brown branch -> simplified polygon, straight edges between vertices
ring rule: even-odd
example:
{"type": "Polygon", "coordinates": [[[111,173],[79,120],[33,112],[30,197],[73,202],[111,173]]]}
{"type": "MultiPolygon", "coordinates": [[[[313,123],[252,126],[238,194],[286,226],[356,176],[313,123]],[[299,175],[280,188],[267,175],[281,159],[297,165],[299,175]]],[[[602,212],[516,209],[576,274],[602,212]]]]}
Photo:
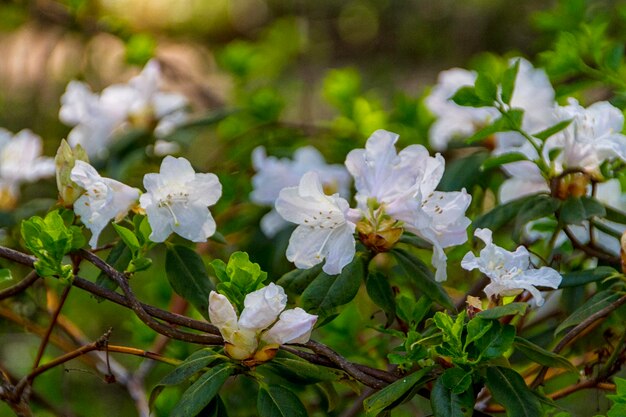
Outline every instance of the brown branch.
{"type": "Polygon", "coordinates": [[[55,367],[94,350],[98,350],[107,345],[111,330],[109,330],[97,340],[87,345],[82,346],[55,359],[50,362],[36,368],[30,373],[21,379],[15,387],[15,393],[16,397],[20,398],[27,387],[31,385],[34,379],[41,374],[55,367]]]}
{"type": "Polygon", "coordinates": [[[0,301],[15,295],[25,290],[36,282],[40,278],[38,274],[33,269],[26,277],[16,284],[0,291],[0,301]]]}
{"type": "Polygon", "coordinates": [[[577,239],[568,227],[564,227],[563,230],[568,238],[571,242],[574,247],[582,251],[588,255],[600,259],[609,263],[616,264],[620,264],[620,259],[616,257],[609,255],[604,252],[593,247],[582,243],[577,239]]]}
{"type": "Polygon", "coordinates": [[[149,315],[135,296],[128,283],[126,276],[118,271],[94,254],[84,250],[80,250],[79,254],[84,258],[100,269],[117,283],[124,293],[129,303],[129,307],[134,311],[138,318],[155,331],[168,337],[188,342],[209,345],[217,345],[223,343],[223,339],[215,335],[206,335],[190,333],[177,330],[170,326],[162,324],[149,315]]]}
{"type": "Polygon", "coordinates": [[[389,384],[364,372],[352,363],[348,361],[328,347],[315,341],[311,340],[304,345],[301,345],[310,349],[317,354],[327,358],[351,376],[358,380],[369,387],[376,389],[380,389],[389,384]]]}
{"type": "MultiPolygon", "coordinates": [[[[133,294],[126,277],[95,255],[86,251],[80,251],[80,255],[93,264],[118,283],[125,295],[101,287],[90,281],[77,277],[73,279],[71,284],[95,295],[132,309],[138,316],[143,321],[157,332],[172,338],[200,344],[222,344],[223,340],[219,334],[219,330],[212,324],[196,320],[177,314],[168,312],[153,306],[140,303],[133,294]],[[179,331],[156,321],[152,317],[159,319],[174,325],[208,333],[203,335],[179,331]]],[[[379,389],[397,380],[397,376],[390,373],[363,365],[351,363],[328,347],[317,342],[311,341],[304,345],[300,345],[313,351],[315,355],[288,347],[282,347],[286,350],[314,363],[343,370],[347,373],[366,385],[379,389]]],[[[36,258],[8,248],[0,246],[0,257],[28,266],[33,267],[36,258]]]]}
{"type": "MultiPolygon", "coordinates": [[[[565,335],[553,350],[554,353],[558,353],[584,331],[597,321],[605,317],[621,306],[626,303],[626,294],[620,298],[604,308],[592,314],[576,326],[565,335]]],[[[549,367],[543,366],[535,379],[531,384],[531,388],[535,388],[541,384],[547,372],[548,368],[549,367]]]]}

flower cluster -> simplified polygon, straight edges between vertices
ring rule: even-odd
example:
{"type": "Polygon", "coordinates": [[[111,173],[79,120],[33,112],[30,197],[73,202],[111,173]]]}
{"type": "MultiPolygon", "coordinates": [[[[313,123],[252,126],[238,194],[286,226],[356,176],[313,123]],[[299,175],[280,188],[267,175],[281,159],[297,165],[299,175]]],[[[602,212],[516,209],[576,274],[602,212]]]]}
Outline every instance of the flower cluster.
{"type": "Polygon", "coordinates": [[[492,232],[488,229],[476,229],[475,236],[482,240],[485,244],[478,257],[471,252],[466,253],[460,265],[467,270],[478,269],[492,281],[484,289],[487,296],[491,298],[495,296],[514,296],[525,290],[530,292],[538,306],[543,305],[544,300],[540,292],[536,287],[547,287],[557,289],[563,279],[557,271],[549,267],[543,267],[536,269],[532,266],[530,254],[526,248],[522,246],[518,247],[515,252],[508,251],[492,243],[492,232]]]}
{"type": "Polygon", "coordinates": [[[138,205],[146,212],[152,231],[149,238],[154,242],[164,242],[172,232],[195,242],[204,242],[215,233],[216,225],[208,207],[214,204],[221,197],[222,187],[216,175],[209,173],[196,173],[187,159],[167,156],[162,162],[159,174],[152,173],[144,175],[144,186],[147,191],[140,196],[140,191],[112,179],[101,177],[95,169],[86,162],[77,159],[71,173],[71,180],[85,191],[74,203],[74,209],[93,234],[89,244],[96,248],[99,235],[110,220],[118,221],[125,217],[131,209],[136,209],[138,205]]]}
{"type": "Polygon", "coordinates": [[[87,84],[77,81],[70,82],[61,100],[62,105],[59,114],[61,121],[73,128],[69,134],[68,141],[72,146],[79,144],[86,150],[90,157],[103,158],[107,153],[107,149],[114,139],[115,135],[130,125],[153,129],[156,135],[160,137],[170,132],[187,118],[186,108],[188,104],[187,99],[181,94],[160,92],[160,68],[157,61],[151,59],[140,74],[133,78],[126,84],[117,84],[107,87],[99,94],[93,93],[87,84]]]}
{"type": "Polygon", "coordinates": [[[29,130],[23,130],[14,135],[5,129],[0,128],[0,208],[7,209],[13,208],[19,196],[19,188],[22,183],[31,182],[53,175],[55,171],[53,158],[41,157],[43,145],[42,139],[29,130]]]}
{"type": "Polygon", "coordinates": [[[264,147],[257,147],[252,154],[252,162],[257,174],[253,176],[252,183],[254,188],[250,196],[251,201],[260,205],[273,207],[271,211],[264,216],[261,221],[261,229],[266,236],[271,238],[289,224],[273,208],[281,190],[286,187],[297,186],[304,174],[310,171],[316,172],[326,192],[332,194],[336,192],[345,197],[349,195],[350,178],[345,168],[340,165],[328,165],[318,150],[310,146],[297,149],[292,160],[285,158],[268,157],[264,147]]]}
{"type": "Polygon", "coordinates": [[[261,363],[273,358],[279,345],[293,343],[305,343],[309,340],[312,329],[318,317],[307,313],[301,308],[284,310],[287,303],[287,297],[282,287],[270,283],[269,285],[246,295],[244,302],[244,308],[238,317],[235,308],[225,296],[214,291],[209,294],[209,316],[211,323],[217,326],[225,342],[225,352],[233,359],[245,361],[252,364],[261,363]]]}
{"type": "Polygon", "coordinates": [[[416,234],[431,243],[434,247],[433,264],[437,268],[436,278],[440,281],[446,280],[446,258],[443,248],[463,243],[467,240],[466,229],[470,222],[464,214],[472,199],[464,190],[460,192],[439,192],[435,190],[443,174],[445,162],[440,155],[431,157],[424,146],[412,145],[397,153],[395,147],[398,135],[379,129],[367,141],[366,148],[352,151],[348,154],[345,165],[355,181],[357,208],[350,210],[348,202],[337,194],[331,196],[325,195],[319,175],[312,173],[305,174],[297,187],[284,187],[276,201],[276,210],[285,219],[298,225],[290,239],[286,257],[300,268],[308,268],[327,259],[323,269],[327,274],[337,274],[353,259],[355,252],[354,231],[358,231],[362,241],[378,251],[388,250],[398,239],[403,230],[416,234]]]}

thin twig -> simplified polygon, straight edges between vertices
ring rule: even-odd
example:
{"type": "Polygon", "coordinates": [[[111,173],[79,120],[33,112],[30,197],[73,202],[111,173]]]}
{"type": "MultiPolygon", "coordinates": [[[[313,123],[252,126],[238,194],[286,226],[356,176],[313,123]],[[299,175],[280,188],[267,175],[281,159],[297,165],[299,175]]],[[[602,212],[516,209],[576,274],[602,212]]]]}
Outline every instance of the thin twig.
{"type": "Polygon", "coordinates": [[[563,230],[568,238],[571,242],[574,247],[584,252],[588,255],[600,259],[609,263],[615,264],[619,264],[620,262],[619,258],[612,256],[601,251],[591,246],[583,244],[577,239],[568,227],[564,227],[563,230]]]}
{"type": "MultiPolygon", "coordinates": [[[[604,308],[592,314],[576,326],[565,335],[553,350],[554,353],[560,353],[560,351],[596,321],[603,318],[622,305],[626,303],[626,295],[625,295],[604,308]]],[[[535,379],[531,384],[531,388],[535,388],[542,383],[548,369],[549,367],[543,366],[535,379]]]]}
{"type": "Polygon", "coordinates": [[[54,327],[57,321],[59,315],[72,287],[71,285],[66,285],[63,289],[59,302],[51,318],[51,320],[45,334],[44,335],[41,342],[32,367],[33,370],[37,368],[45,351],[47,345],[51,334],[54,327]]]}
{"type": "Polygon", "coordinates": [[[33,269],[26,277],[16,284],[0,291],[0,301],[15,295],[25,290],[36,282],[40,278],[38,274],[33,269]]]}

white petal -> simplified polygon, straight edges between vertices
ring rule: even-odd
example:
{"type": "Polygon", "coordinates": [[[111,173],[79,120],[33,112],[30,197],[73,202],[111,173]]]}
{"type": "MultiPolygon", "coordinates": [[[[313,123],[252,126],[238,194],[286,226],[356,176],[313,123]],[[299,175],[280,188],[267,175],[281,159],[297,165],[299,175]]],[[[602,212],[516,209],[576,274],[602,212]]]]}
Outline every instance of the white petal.
{"type": "Polygon", "coordinates": [[[286,307],[287,297],[282,287],[278,286],[271,282],[269,285],[246,295],[244,302],[245,307],[241,314],[239,321],[239,327],[252,330],[262,330],[267,328],[276,321],[281,311],[286,307]]]}
{"type": "Polygon", "coordinates": [[[214,291],[211,291],[209,297],[209,318],[211,323],[218,327],[222,335],[227,342],[232,343],[232,333],[238,329],[237,320],[237,315],[234,308],[228,299],[224,296],[214,291]]]}
{"type": "Polygon", "coordinates": [[[303,309],[299,308],[286,310],[281,314],[279,319],[269,331],[265,332],[262,336],[262,340],[269,344],[275,343],[279,344],[298,343],[306,343],[309,339],[314,325],[317,320],[317,316],[306,313],[303,309]]]}

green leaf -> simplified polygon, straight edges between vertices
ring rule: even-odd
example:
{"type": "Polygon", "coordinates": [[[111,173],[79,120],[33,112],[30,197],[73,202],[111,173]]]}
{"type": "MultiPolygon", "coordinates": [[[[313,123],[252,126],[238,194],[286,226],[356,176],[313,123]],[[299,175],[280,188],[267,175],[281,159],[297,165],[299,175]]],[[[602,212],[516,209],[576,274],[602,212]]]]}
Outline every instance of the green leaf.
{"type": "Polygon", "coordinates": [[[381,412],[391,406],[397,401],[401,399],[406,394],[423,385],[431,378],[430,373],[431,368],[424,368],[398,380],[369,397],[362,403],[367,417],[372,417],[376,416],[381,412]]]}
{"type": "Polygon", "coordinates": [[[455,311],[454,304],[439,282],[435,282],[433,274],[425,264],[410,253],[402,249],[394,248],[392,252],[397,262],[401,267],[404,272],[418,288],[425,295],[435,302],[451,311],[455,311]]]}
{"type": "Polygon", "coordinates": [[[209,348],[203,348],[193,353],[188,357],[168,374],[162,378],[158,385],[167,385],[167,386],[180,384],[197,372],[220,359],[224,359],[225,357],[209,348]]]}
{"type": "Polygon", "coordinates": [[[458,367],[446,369],[439,379],[445,387],[455,394],[460,394],[466,391],[471,387],[472,379],[472,372],[458,367]]]}
{"type": "Polygon", "coordinates": [[[275,369],[277,374],[293,383],[300,385],[312,384],[327,381],[338,381],[347,377],[342,371],[336,369],[319,366],[295,357],[277,357],[276,357],[265,366],[275,369]]]}
{"type": "Polygon", "coordinates": [[[528,196],[495,206],[492,210],[478,217],[474,222],[474,228],[488,228],[494,231],[498,230],[509,222],[513,220],[520,210],[527,202],[532,200],[538,196],[533,195],[532,196],[528,196]]]}
{"type": "Polygon", "coordinates": [[[554,368],[559,368],[566,369],[573,372],[577,372],[577,369],[564,357],[553,352],[547,350],[523,338],[515,336],[514,347],[531,360],[542,365],[554,368]]]}
{"type": "Polygon", "coordinates": [[[125,244],[134,252],[140,249],[141,246],[137,237],[132,231],[113,222],[112,224],[115,230],[125,244]]]}
{"type": "Polygon", "coordinates": [[[208,371],[202,376],[184,392],[180,400],[171,413],[171,417],[191,417],[195,416],[208,405],[217,394],[219,390],[226,381],[234,372],[236,367],[231,363],[227,362],[218,365],[208,371]]]}
{"type": "Polygon", "coordinates": [[[220,396],[216,395],[212,401],[202,410],[200,415],[203,417],[228,417],[227,408],[220,396]]]}
{"type": "Polygon", "coordinates": [[[491,77],[487,73],[479,72],[477,77],[474,90],[476,95],[485,103],[489,103],[486,105],[490,105],[494,103],[497,97],[497,87],[491,77]]]}
{"type": "Polygon", "coordinates": [[[451,98],[452,101],[457,104],[462,106],[479,107],[489,106],[493,104],[492,102],[486,102],[479,97],[474,87],[469,86],[465,86],[460,88],[451,98]]]}
{"type": "Polygon", "coordinates": [[[566,224],[573,224],[580,225],[584,221],[594,216],[605,216],[606,211],[600,202],[591,197],[584,196],[579,198],[574,197],[570,197],[561,205],[560,214],[561,214],[560,219],[566,224]]]}
{"type": "Polygon", "coordinates": [[[511,348],[515,337],[515,327],[510,325],[504,325],[496,321],[492,321],[493,325],[483,336],[474,341],[474,345],[479,353],[479,359],[483,360],[496,358],[500,357],[511,348]]]}
{"type": "Polygon", "coordinates": [[[516,217],[513,239],[518,242],[524,226],[530,221],[553,215],[554,215],[561,204],[560,200],[551,197],[543,194],[533,196],[529,199],[520,207],[519,212],[516,217]]]}
{"type": "Polygon", "coordinates": [[[499,319],[499,318],[511,315],[524,315],[528,307],[528,303],[517,302],[513,302],[502,306],[497,306],[480,312],[475,316],[484,319],[499,319]]]}
{"type": "Polygon", "coordinates": [[[613,207],[608,205],[604,205],[605,211],[606,211],[605,218],[610,221],[622,224],[626,224],[626,213],[613,207]]]}
{"type": "Polygon", "coordinates": [[[231,255],[227,264],[218,259],[213,260],[210,264],[214,270],[219,281],[217,288],[219,292],[223,294],[235,305],[239,311],[242,311],[245,295],[262,287],[264,282],[267,278],[267,273],[261,270],[259,264],[251,262],[247,253],[243,252],[236,252],[231,255]]]}
{"type": "Polygon", "coordinates": [[[184,382],[197,372],[224,357],[221,355],[208,348],[201,349],[193,353],[174,369],[157,383],[151,392],[149,402],[151,408],[159,395],[165,386],[177,385],[184,382]]]}
{"type": "Polygon", "coordinates": [[[467,334],[465,342],[465,347],[482,337],[491,329],[493,325],[493,321],[480,318],[481,317],[475,317],[467,323],[467,334]]]}
{"type": "Polygon", "coordinates": [[[608,306],[621,297],[619,294],[609,290],[605,290],[597,293],[593,296],[559,325],[555,331],[555,336],[559,334],[570,327],[575,326],[579,324],[593,314],[608,306]]]}
{"type": "Polygon", "coordinates": [[[508,417],[535,417],[543,415],[541,405],[538,399],[526,385],[522,377],[516,372],[511,369],[502,367],[488,367],[486,370],[486,384],[495,400],[505,408],[508,417]]]}
{"type": "Polygon", "coordinates": [[[132,273],[145,270],[149,268],[152,264],[152,259],[145,257],[138,257],[130,261],[127,272],[132,273]]]}
{"type": "Polygon", "coordinates": [[[416,326],[420,324],[430,310],[432,303],[431,299],[425,296],[421,297],[416,301],[413,297],[401,294],[397,299],[397,306],[396,311],[399,318],[412,326],[416,326]]]}
{"type": "Polygon", "coordinates": [[[473,415],[474,397],[472,392],[468,391],[462,394],[455,394],[448,388],[444,385],[441,376],[435,383],[431,392],[430,401],[434,417],[469,417],[473,415]]]}
{"type": "Polygon", "coordinates": [[[364,260],[362,256],[357,255],[352,262],[343,268],[342,272],[338,275],[329,275],[323,272],[315,278],[302,294],[302,300],[303,308],[307,311],[317,312],[321,320],[333,314],[336,308],[349,302],[356,296],[364,277],[365,271],[364,260]]]}
{"type": "Polygon", "coordinates": [[[508,163],[524,160],[528,160],[527,156],[521,153],[515,152],[507,153],[501,155],[488,158],[480,167],[481,171],[484,171],[492,169],[508,163]]]}
{"type": "MultiPolygon", "coordinates": [[[[481,184],[485,179],[480,174],[480,166],[486,160],[489,155],[485,152],[476,152],[466,157],[456,159],[446,164],[446,168],[440,182],[437,187],[437,191],[459,191],[464,188],[472,190],[477,184],[481,184]]],[[[432,244],[425,245],[421,242],[409,242],[419,248],[430,248],[432,244]]],[[[404,241],[405,232],[399,240],[404,241]]]]}
{"type": "Polygon", "coordinates": [[[210,293],[214,288],[201,257],[194,251],[184,246],[177,245],[168,248],[166,253],[165,266],[166,273],[171,286],[176,293],[188,301],[206,318],[208,318],[208,298],[210,293]]]}
{"type": "Polygon", "coordinates": [[[284,289],[288,295],[300,295],[321,272],[322,268],[321,263],[311,268],[303,270],[301,269],[295,269],[285,274],[277,280],[276,284],[284,288],[284,289]]]}
{"type": "Polygon", "coordinates": [[[308,415],[306,410],[297,396],[292,391],[277,385],[272,385],[267,388],[263,387],[259,389],[257,401],[257,409],[259,417],[305,417],[308,415]]]}
{"type": "Polygon", "coordinates": [[[544,141],[555,134],[563,130],[568,127],[571,123],[573,119],[568,119],[570,120],[565,120],[534,134],[532,136],[544,141]]]}
{"type": "Polygon", "coordinates": [[[473,144],[482,140],[496,133],[508,130],[507,122],[501,117],[492,122],[492,123],[482,128],[477,131],[472,135],[465,140],[465,143],[469,144],[473,144]]]}
{"type": "Polygon", "coordinates": [[[380,273],[375,271],[370,271],[367,278],[366,287],[367,292],[372,301],[384,311],[387,318],[386,327],[388,327],[394,321],[396,309],[396,304],[393,291],[387,277],[380,273]]]}
{"type": "Polygon", "coordinates": [[[510,103],[515,88],[515,84],[519,68],[520,62],[518,58],[514,63],[505,70],[502,77],[501,86],[501,98],[503,103],[508,104],[510,103]]]}
{"type": "Polygon", "coordinates": [[[612,276],[618,275],[618,271],[613,268],[606,266],[600,266],[593,269],[572,272],[564,274],[561,282],[559,288],[575,287],[584,285],[593,282],[601,281],[612,276]]]}

